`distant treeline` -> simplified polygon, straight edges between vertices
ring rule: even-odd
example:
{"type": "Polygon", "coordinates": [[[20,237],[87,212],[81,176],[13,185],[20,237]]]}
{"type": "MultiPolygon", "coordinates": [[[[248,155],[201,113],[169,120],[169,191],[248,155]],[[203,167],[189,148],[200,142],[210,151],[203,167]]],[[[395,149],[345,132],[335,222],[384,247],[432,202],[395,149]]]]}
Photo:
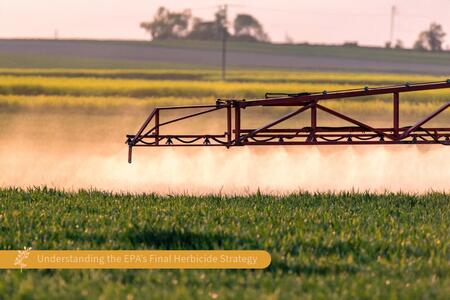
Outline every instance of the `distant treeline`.
{"type": "Polygon", "coordinates": [[[266,42],[270,40],[262,25],[256,18],[249,14],[238,14],[232,22],[233,32],[228,28],[227,13],[226,7],[222,7],[214,14],[214,19],[210,21],[206,21],[192,15],[191,10],[184,10],[180,12],[174,12],[170,11],[164,7],[160,7],[151,22],[143,22],[139,25],[151,34],[152,39],[180,39],[184,38],[206,40],[215,40],[222,39],[225,35],[232,39],[250,41],[262,41],[266,42]]]}
{"type": "MultiPolygon", "coordinates": [[[[238,14],[232,22],[232,29],[229,29],[227,17],[227,8],[224,6],[219,8],[214,15],[214,19],[207,21],[197,17],[193,16],[190,10],[184,10],[180,12],[173,12],[164,7],[160,7],[151,22],[143,22],[139,25],[148,32],[149,32],[153,40],[176,39],[218,40],[225,37],[236,40],[251,41],[269,42],[270,40],[261,23],[253,16],[249,14],[238,14]]],[[[413,46],[413,49],[421,51],[440,51],[445,50],[443,46],[445,33],[441,25],[434,22],[430,24],[429,28],[421,32],[413,46]]],[[[404,48],[403,42],[398,38],[395,43],[390,41],[385,44],[385,48],[393,48],[400,49],[404,48]]],[[[345,42],[343,46],[359,46],[356,40],[351,42],[345,42]]],[[[286,42],[291,44],[295,42],[288,36],[286,42]]]]}

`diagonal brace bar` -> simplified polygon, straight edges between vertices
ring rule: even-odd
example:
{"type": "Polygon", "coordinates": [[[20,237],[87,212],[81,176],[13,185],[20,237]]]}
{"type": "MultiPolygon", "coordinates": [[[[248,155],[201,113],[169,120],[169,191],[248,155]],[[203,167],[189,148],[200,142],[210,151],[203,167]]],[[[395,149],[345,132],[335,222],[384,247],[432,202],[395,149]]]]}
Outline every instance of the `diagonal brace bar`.
{"type": "Polygon", "coordinates": [[[147,118],[131,142],[132,144],[136,144],[137,141],[139,136],[140,136],[145,129],[153,118],[157,112],[158,110],[158,108],[155,108],[147,118]]]}
{"type": "Polygon", "coordinates": [[[312,107],[316,103],[311,103],[311,104],[304,106],[297,110],[287,114],[273,122],[268,124],[253,131],[241,137],[241,140],[244,140],[253,137],[260,132],[265,130],[278,124],[290,118],[303,112],[312,107]]]}
{"type": "Polygon", "coordinates": [[[367,131],[371,131],[376,133],[380,135],[381,136],[386,137],[393,140],[394,139],[391,135],[387,134],[380,130],[372,127],[366,124],[351,118],[335,111],[323,106],[319,104],[317,104],[317,108],[318,108],[333,115],[337,117],[345,120],[349,122],[357,125],[362,128],[366,129],[367,131]]]}
{"type": "Polygon", "coordinates": [[[430,115],[424,118],[420,121],[411,127],[402,134],[399,138],[399,139],[403,139],[407,137],[413,132],[426,123],[444,111],[449,107],[450,107],[450,102],[447,103],[437,110],[430,115]]]}
{"type": "Polygon", "coordinates": [[[166,125],[183,120],[197,116],[225,108],[225,106],[220,106],[222,107],[215,107],[215,108],[200,112],[188,115],[178,118],[167,121],[159,124],[159,125],[152,128],[145,133],[138,141],[145,137],[154,130],[158,127],[159,128],[164,125],[166,125]]]}

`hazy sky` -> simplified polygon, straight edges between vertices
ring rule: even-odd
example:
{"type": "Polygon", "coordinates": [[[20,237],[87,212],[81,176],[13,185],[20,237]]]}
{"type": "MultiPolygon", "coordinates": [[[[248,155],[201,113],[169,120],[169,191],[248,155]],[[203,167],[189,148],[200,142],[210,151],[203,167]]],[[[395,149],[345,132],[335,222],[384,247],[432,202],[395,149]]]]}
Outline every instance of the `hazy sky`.
{"type": "Polygon", "coordinates": [[[261,21],[273,41],[284,41],[287,34],[296,42],[325,43],[341,43],[345,41],[357,41],[365,45],[384,45],[390,34],[390,19],[391,7],[395,4],[398,12],[395,19],[395,37],[403,40],[406,46],[411,46],[420,31],[428,27],[432,20],[442,24],[448,35],[445,42],[447,48],[450,44],[450,0],[285,0],[260,0],[256,1],[240,0],[221,1],[205,0],[178,1],[172,0],[160,1],[137,0],[0,0],[0,38],[14,37],[53,38],[56,29],[60,38],[138,39],[148,39],[149,37],[139,26],[139,22],[151,19],[159,6],[165,6],[172,10],[191,9],[194,15],[210,20],[219,4],[229,3],[230,21],[238,13],[251,13],[261,21]]]}

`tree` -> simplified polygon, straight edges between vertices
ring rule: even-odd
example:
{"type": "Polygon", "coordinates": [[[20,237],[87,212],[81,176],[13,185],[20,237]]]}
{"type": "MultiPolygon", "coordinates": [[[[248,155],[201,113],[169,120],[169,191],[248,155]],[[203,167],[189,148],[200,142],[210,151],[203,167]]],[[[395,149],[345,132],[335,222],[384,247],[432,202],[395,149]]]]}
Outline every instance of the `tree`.
{"type": "MultiPolygon", "coordinates": [[[[212,21],[204,21],[199,18],[195,18],[193,24],[192,30],[187,37],[194,39],[214,40],[218,40],[223,38],[223,34],[227,31],[226,26],[226,12],[224,8],[220,8],[215,14],[215,19],[212,21]]],[[[228,32],[225,33],[228,34],[228,32]]]]}
{"type": "Polygon", "coordinates": [[[179,13],[177,12],[171,12],[164,7],[160,7],[157,12],[152,22],[141,22],[140,27],[144,29],[150,33],[153,39],[158,39],[181,38],[187,35],[190,22],[191,18],[191,14],[190,10],[185,10],[179,13]]]}
{"type": "Polygon", "coordinates": [[[397,38],[396,43],[394,47],[396,49],[404,49],[404,45],[402,40],[398,39],[397,38]]]}
{"type": "Polygon", "coordinates": [[[285,43],[288,44],[293,44],[295,43],[293,38],[287,33],[285,33],[285,43]]]}
{"type": "Polygon", "coordinates": [[[192,26],[192,30],[187,37],[194,39],[207,40],[219,40],[223,38],[223,34],[227,31],[226,34],[228,34],[227,27],[226,29],[227,24],[227,20],[226,11],[224,8],[219,8],[219,10],[215,13],[213,21],[204,21],[199,18],[194,18],[194,25],[192,26]]]}
{"type": "Polygon", "coordinates": [[[215,12],[214,20],[210,21],[205,21],[196,17],[192,17],[190,10],[185,10],[181,12],[172,12],[164,7],[160,7],[151,22],[141,22],[140,27],[148,31],[153,39],[175,39],[186,38],[210,40],[220,40],[227,36],[236,39],[254,41],[269,41],[269,37],[264,31],[262,26],[257,19],[250,15],[246,14],[238,14],[234,21],[234,36],[230,36],[227,27],[227,10],[225,5],[215,12]]]}
{"type": "Polygon", "coordinates": [[[425,32],[421,32],[417,40],[414,44],[413,49],[421,51],[427,51],[426,42],[426,36],[425,32]]]}
{"type": "Polygon", "coordinates": [[[445,34],[443,30],[441,25],[436,23],[432,23],[429,28],[429,29],[420,33],[418,38],[414,45],[414,49],[423,51],[425,50],[438,51],[442,51],[442,46],[445,34]]]}
{"type": "Polygon", "coordinates": [[[234,34],[235,38],[248,40],[259,41],[268,41],[269,39],[268,35],[264,31],[262,26],[257,19],[252,16],[248,14],[238,14],[235,19],[233,24],[234,30],[234,34]]]}
{"type": "Polygon", "coordinates": [[[191,32],[189,33],[188,38],[204,40],[216,40],[220,39],[220,32],[215,21],[203,21],[203,20],[199,18],[195,18],[194,21],[193,27],[191,32]]]}

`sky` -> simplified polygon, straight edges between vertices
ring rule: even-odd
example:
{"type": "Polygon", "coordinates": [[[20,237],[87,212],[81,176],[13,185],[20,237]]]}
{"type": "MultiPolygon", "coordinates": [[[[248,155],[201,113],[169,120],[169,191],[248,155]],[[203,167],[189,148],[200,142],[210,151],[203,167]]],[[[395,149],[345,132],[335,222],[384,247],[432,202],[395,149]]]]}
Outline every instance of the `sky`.
{"type": "Polygon", "coordinates": [[[411,47],[420,32],[429,27],[431,22],[439,22],[447,33],[444,47],[450,50],[450,0],[276,0],[231,0],[227,1],[203,0],[177,1],[173,0],[158,1],[151,0],[0,0],[0,38],[54,38],[56,33],[59,38],[124,39],[142,40],[149,39],[149,35],[139,27],[139,22],[151,20],[159,7],[164,6],[171,10],[177,11],[190,8],[194,15],[206,19],[212,19],[219,5],[228,4],[230,21],[239,13],[249,13],[255,16],[263,25],[273,42],[284,42],[288,35],[294,42],[306,42],[318,44],[340,44],[347,41],[358,41],[360,45],[382,46],[390,39],[391,11],[393,5],[397,8],[394,23],[394,40],[401,39],[406,47],[411,47]]]}

